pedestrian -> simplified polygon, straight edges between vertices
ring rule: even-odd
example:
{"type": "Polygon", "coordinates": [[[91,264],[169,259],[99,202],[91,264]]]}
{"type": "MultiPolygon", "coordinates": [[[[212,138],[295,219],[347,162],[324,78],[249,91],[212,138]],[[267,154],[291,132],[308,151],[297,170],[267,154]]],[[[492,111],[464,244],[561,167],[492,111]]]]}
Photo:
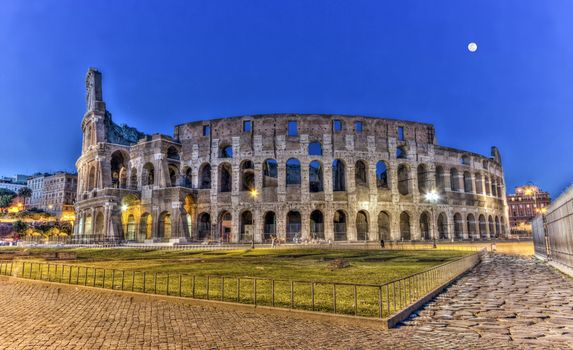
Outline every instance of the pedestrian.
{"type": "Polygon", "coordinates": [[[273,250],[275,247],[275,237],[274,234],[271,238],[271,242],[273,250]]]}
{"type": "Polygon", "coordinates": [[[380,245],[381,249],[384,249],[385,247],[385,243],[383,239],[380,240],[380,245]]]}

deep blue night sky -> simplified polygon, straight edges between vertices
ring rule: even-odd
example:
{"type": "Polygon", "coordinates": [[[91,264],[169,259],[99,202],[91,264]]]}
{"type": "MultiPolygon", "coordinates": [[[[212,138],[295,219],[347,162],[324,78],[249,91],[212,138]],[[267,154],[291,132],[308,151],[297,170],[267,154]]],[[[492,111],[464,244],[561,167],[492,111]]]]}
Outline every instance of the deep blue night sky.
{"type": "Polygon", "coordinates": [[[49,1],[3,0],[0,7],[0,175],[72,169],[80,152],[81,133],[80,124],[85,109],[84,76],[89,66],[97,67],[104,73],[104,98],[115,122],[135,126],[144,132],[172,134],[174,125],[193,120],[245,114],[285,112],[357,114],[395,118],[434,123],[439,144],[489,155],[492,144],[501,148],[508,190],[531,180],[556,196],[573,178],[573,131],[573,2],[569,0],[532,0],[354,1],[314,0],[96,1],[59,0],[49,1]],[[478,51],[471,54],[466,47],[471,40],[478,43],[478,51]]]}

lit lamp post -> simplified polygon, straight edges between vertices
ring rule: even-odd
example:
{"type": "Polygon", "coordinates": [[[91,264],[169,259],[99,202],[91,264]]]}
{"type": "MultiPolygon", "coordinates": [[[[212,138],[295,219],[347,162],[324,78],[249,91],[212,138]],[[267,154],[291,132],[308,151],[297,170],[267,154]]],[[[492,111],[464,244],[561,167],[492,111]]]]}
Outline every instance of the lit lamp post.
{"type": "Polygon", "coordinates": [[[436,235],[435,214],[434,205],[440,200],[440,196],[437,191],[434,189],[429,192],[425,194],[425,199],[432,204],[431,209],[432,215],[432,219],[433,241],[433,248],[437,248],[436,241],[436,235]]]}

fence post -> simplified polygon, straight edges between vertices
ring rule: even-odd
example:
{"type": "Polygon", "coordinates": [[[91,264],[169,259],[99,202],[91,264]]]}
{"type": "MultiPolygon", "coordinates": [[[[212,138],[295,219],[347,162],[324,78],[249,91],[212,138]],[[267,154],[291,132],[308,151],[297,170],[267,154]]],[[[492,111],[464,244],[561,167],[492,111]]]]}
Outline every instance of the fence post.
{"type": "Polygon", "coordinates": [[[382,288],[380,285],[378,288],[378,295],[379,313],[379,318],[382,318],[382,308],[383,310],[382,301],[382,288]]]}
{"type": "Polygon", "coordinates": [[[208,274],[206,277],[206,292],[207,300],[209,300],[209,293],[210,281],[210,277],[208,274]]]}
{"type": "Polygon", "coordinates": [[[221,279],[221,301],[224,301],[224,276],[222,276],[221,279]]]}
{"type": "Polygon", "coordinates": [[[255,306],[257,304],[256,297],[256,293],[257,279],[255,278],[253,278],[253,302],[255,306]]]}
{"type": "Polygon", "coordinates": [[[102,288],[105,288],[105,282],[106,274],[106,270],[104,267],[103,272],[103,277],[102,288]]]}
{"type": "Polygon", "coordinates": [[[132,271],[132,276],[131,289],[132,293],[134,291],[135,277],[135,271],[132,271]]]}
{"type": "Polygon", "coordinates": [[[291,309],[294,309],[294,281],[291,280],[290,289],[291,305],[291,309]]]}
{"type": "Polygon", "coordinates": [[[193,275],[192,280],[192,297],[195,298],[195,279],[196,279],[195,275],[193,275]]]}
{"type": "Polygon", "coordinates": [[[170,275],[168,272],[167,276],[166,287],[166,295],[169,295],[169,291],[170,279],[170,275]]]}
{"type": "Polygon", "coordinates": [[[70,264],[68,274],[68,284],[71,284],[71,280],[72,268],[73,268],[70,264]]]}
{"type": "Polygon", "coordinates": [[[180,273],[179,275],[179,297],[183,296],[182,295],[182,277],[180,273]]]}
{"type": "MultiPolygon", "coordinates": [[[[40,271],[39,281],[40,280],[42,280],[43,274],[43,266],[42,264],[41,266],[39,262],[40,271]]],[[[0,270],[1,272],[1,268],[0,266],[0,270]]]]}
{"type": "Polygon", "coordinates": [[[275,281],[273,278],[271,281],[271,294],[272,301],[271,299],[271,304],[274,308],[275,304],[275,281]]]}
{"type": "Polygon", "coordinates": [[[125,270],[122,270],[122,275],[121,288],[122,292],[124,289],[124,284],[125,270]]]}
{"type": "Polygon", "coordinates": [[[158,273],[154,272],[154,279],[153,277],[154,285],[154,294],[157,294],[157,274],[158,273]]]}
{"type": "Polygon", "coordinates": [[[115,284],[115,269],[112,269],[112,275],[111,288],[113,291],[115,284]]]}
{"type": "Polygon", "coordinates": [[[333,283],[333,311],[335,315],[336,313],[336,284],[333,283]]]}
{"type": "Polygon", "coordinates": [[[357,301],[357,287],[358,286],[354,285],[354,314],[356,317],[357,313],[358,306],[357,301]]]}
{"type": "Polygon", "coordinates": [[[240,302],[240,277],[237,277],[237,302],[240,302]]]}
{"type": "Polygon", "coordinates": [[[146,273],[144,270],[143,275],[143,293],[146,293],[146,273]]]}

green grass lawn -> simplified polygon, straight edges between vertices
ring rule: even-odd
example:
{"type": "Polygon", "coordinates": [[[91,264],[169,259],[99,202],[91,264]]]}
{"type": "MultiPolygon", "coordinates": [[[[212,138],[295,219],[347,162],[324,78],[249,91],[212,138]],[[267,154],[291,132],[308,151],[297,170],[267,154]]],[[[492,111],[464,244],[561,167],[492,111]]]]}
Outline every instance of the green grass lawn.
{"type": "MultiPolygon", "coordinates": [[[[399,305],[390,305],[398,292],[371,287],[353,287],[343,283],[379,285],[470,254],[462,251],[337,251],[313,249],[270,249],[203,251],[181,251],[126,249],[60,249],[78,254],[75,260],[54,262],[48,272],[47,265],[29,264],[19,273],[32,278],[98,286],[108,288],[132,290],[145,292],[249,303],[255,303],[255,289],[257,304],[326,311],[342,313],[372,316],[379,314],[379,301],[383,301],[384,316],[391,313],[407,303],[418,291],[412,289],[399,300],[399,305]],[[331,262],[336,259],[345,259],[351,266],[331,270],[331,262]],[[255,288],[253,276],[258,279],[255,288]],[[314,288],[314,303],[312,298],[314,288]]],[[[42,262],[40,255],[54,250],[29,249],[30,255],[22,257],[19,261],[42,262]]],[[[21,270],[21,263],[14,268],[21,270]]]]}

